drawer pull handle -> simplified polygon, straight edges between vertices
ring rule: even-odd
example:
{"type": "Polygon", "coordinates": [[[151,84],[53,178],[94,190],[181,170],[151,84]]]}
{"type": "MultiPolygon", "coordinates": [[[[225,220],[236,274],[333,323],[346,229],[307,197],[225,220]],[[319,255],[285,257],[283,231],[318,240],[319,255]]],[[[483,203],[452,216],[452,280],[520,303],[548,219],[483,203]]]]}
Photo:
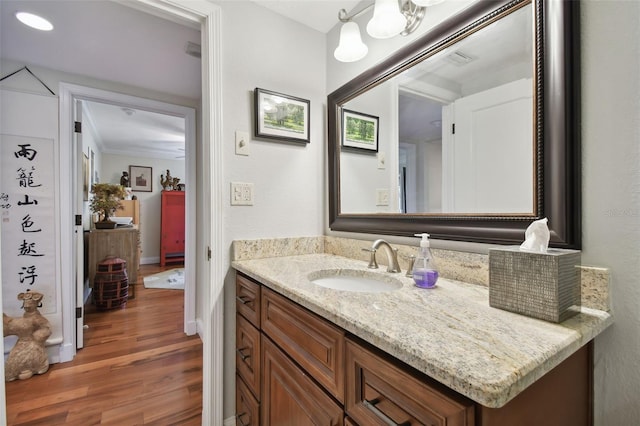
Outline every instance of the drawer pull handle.
{"type": "Polygon", "coordinates": [[[237,301],[238,301],[243,304],[249,304],[253,303],[254,299],[246,296],[236,296],[237,301]]]}
{"type": "Polygon", "coordinates": [[[240,357],[242,361],[244,361],[249,358],[250,358],[250,354],[245,354],[241,351],[247,350],[249,348],[237,348],[236,351],[240,357]]]}
{"type": "Polygon", "coordinates": [[[245,423],[242,419],[242,417],[248,413],[244,412],[242,413],[238,414],[237,413],[236,418],[239,422],[241,426],[247,426],[251,423],[245,423]]]}
{"type": "Polygon", "coordinates": [[[377,399],[370,401],[365,399],[361,403],[374,414],[388,426],[402,426],[407,424],[407,422],[401,423],[397,423],[377,408],[375,405],[381,401],[377,399]]]}

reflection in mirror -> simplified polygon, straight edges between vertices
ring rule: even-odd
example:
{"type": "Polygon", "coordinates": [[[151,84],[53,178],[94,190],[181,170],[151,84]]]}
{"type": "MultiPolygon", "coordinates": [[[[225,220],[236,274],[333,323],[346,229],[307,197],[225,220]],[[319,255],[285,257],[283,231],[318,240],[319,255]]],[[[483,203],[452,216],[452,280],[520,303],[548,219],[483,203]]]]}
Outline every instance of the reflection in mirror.
{"type": "Polygon", "coordinates": [[[552,247],[580,248],[581,238],[580,206],[579,45],[579,2],[558,0],[496,0],[475,2],[328,95],[329,221],[330,230],[403,236],[429,232],[431,238],[499,244],[521,244],[526,227],[535,219],[548,218],[552,247]],[[341,145],[342,115],[345,109],[378,117],[377,150],[346,148],[341,145]]]}
{"type": "Polygon", "coordinates": [[[358,150],[342,150],[340,157],[340,205],[342,213],[401,213],[534,215],[536,195],[535,190],[536,151],[534,102],[535,84],[533,6],[529,4],[470,34],[373,88],[362,93],[343,104],[343,108],[379,117],[379,151],[377,156],[358,150]]]}

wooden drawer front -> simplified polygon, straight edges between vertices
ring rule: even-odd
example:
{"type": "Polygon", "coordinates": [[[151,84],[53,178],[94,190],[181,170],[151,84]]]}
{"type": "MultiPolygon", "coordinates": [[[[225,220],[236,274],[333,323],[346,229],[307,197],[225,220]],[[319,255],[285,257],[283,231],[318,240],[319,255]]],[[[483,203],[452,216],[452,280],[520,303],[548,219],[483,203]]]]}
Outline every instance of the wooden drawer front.
{"type": "Polygon", "coordinates": [[[292,358],[306,370],[338,400],[344,403],[344,332],[330,323],[269,289],[262,287],[262,330],[292,358]]]}
{"type": "Polygon", "coordinates": [[[347,338],[346,343],[346,393],[345,412],[359,425],[387,425],[392,424],[442,426],[470,426],[474,424],[474,402],[450,391],[446,394],[413,375],[347,338]]]}
{"type": "Polygon", "coordinates": [[[243,379],[258,400],[260,399],[260,361],[261,347],[260,332],[245,319],[240,315],[236,315],[236,368],[237,372],[243,379]]]}
{"type": "Polygon", "coordinates": [[[238,273],[236,277],[236,310],[255,326],[255,327],[260,328],[260,300],[261,286],[248,278],[238,273]]]}
{"type": "Polygon", "coordinates": [[[259,403],[250,391],[240,376],[236,376],[236,426],[260,426],[259,415],[259,403]]]}
{"type": "Polygon", "coordinates": [[[270,339],[263,335],[262,338],[263,376],[262,422],[264,426],[294,425],[335,426],[342,426],[344,413],[341,407],[335,402],[316,384],[310,379],[308,375],[289,359],[270,339]]]}

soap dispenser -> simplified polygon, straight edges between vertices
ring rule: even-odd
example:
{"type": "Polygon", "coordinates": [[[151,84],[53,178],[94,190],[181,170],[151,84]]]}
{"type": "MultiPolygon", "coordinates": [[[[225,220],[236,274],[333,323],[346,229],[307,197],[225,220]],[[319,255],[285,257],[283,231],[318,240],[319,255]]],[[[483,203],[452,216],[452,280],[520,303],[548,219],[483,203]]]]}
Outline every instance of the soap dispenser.
{"type": "Polygon", "coordinates": [[[420,234],[415,234],[416,237],[421,237],[419,253],[415,260],[412,272],[413,278],[416,286],[423,288],[435,288],[438,277],[438,272],[430,248],[429,234],[425,233],[420,234]]]}

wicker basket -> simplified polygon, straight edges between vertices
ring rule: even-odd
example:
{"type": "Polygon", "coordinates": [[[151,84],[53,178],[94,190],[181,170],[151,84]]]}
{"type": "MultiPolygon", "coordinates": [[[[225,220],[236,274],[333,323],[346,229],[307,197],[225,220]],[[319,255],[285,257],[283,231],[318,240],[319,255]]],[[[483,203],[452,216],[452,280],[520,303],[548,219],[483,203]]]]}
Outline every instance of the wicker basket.
{"type": "Polygon", "coordinates": [[[95,305],[98,310],[108,310],[121,308],[125,307],[128,297],[128,279],[126,269],[126,261],[116,257],[106,257],[103,261],[98,263],[94,281],[93,294],[93,300],[95,305]]]}
{"type": "Polygon", "coordinates": [[[489,249],[489,306],[553,322],[561,322],[578,313],[581,303],[581,292],[579,272],[581,257],[580,250],[549,249],[546,253],[521,252],[519,246],[489,249]]]}

